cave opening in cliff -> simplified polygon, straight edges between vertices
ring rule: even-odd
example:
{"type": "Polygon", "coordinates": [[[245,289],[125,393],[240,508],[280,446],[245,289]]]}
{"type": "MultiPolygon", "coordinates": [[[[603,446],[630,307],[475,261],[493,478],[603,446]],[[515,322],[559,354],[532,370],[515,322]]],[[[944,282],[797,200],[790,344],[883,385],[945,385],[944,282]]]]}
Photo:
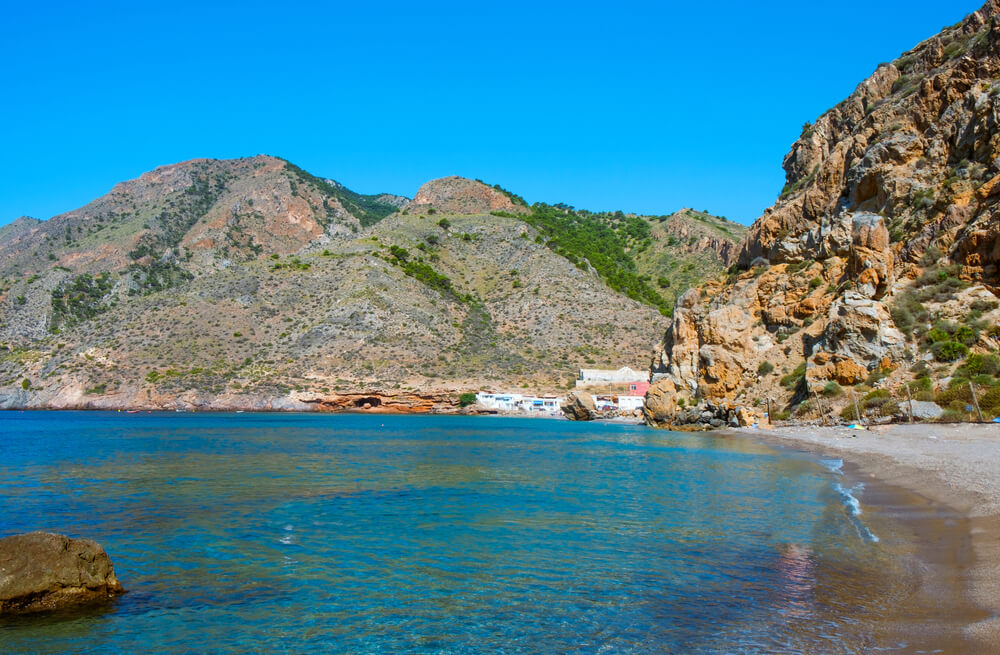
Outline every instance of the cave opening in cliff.
{"type": "Polygon", "coordinates": [[[381,398],[375,397],[363,397],[355,400],[353,405],[357,408],[373,408],[378,407],[382,404],[381,398]]]}

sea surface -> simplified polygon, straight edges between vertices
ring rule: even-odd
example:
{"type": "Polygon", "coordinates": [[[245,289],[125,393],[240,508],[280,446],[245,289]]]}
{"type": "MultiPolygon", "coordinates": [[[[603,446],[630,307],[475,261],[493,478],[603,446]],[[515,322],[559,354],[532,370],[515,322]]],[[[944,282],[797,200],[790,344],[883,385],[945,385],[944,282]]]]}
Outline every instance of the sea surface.
{"type": "Polygon", "coordinates": [[[887,613],[912,590],[906,572],[865,520],[858,493],[833,463],[777,450],[745,438],[659,431],[643,427],[537,419],[366,415],[59,412],[0,412],[0,536],[40,529],[95,539],[109,551],[127,594],[96,612],[0,620],[0,653],[169,653],[397,653],[865,653],[908,645],[885,630],[887,613]]]}

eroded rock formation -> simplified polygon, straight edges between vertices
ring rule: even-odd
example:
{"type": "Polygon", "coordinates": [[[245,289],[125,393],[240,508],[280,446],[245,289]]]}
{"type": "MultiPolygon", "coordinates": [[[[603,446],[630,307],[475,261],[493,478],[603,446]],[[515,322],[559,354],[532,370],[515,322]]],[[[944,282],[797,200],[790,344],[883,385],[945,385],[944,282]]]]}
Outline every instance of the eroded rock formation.
{"type": "MultiPolygon", "coordinates": [[[[894,324],[892,308],[928,267],[985,293],[1000,291],[1000,14],[1000,0],[992,0],[964,20],[876,71],[848,98],[805,127],[784,162],[787,184],[780,198],[751,227],[729,275],[680,297],[661,352],[653,363],[648,421],[660,423],[678,415],[678,399],[690,406],[703,399],[759,404],[773,398],[790,407],[830,380],[846,385],[863,381],[873,370],[894,370],[903,359],[922,356],[923,344],[894,324]],[[663,400],[676,389],[677,400],[663,400]]],[[[955,299],[946,291],[927,301],[928,316],[955,299]]]]}
{"type": "Polygon", "coordinates": [[[594,420],[597,416],[597,413],[594,399],[589,393],[582,391],[574,391],[569,394],[560,408],[566,417],[571,420],[584,421],[594,420]]]}
{"type": "Polygon", "coordinates": [[[449,394],[440,393],[424,394],[407,393],[395,394],[380,392],[360,393],[337,394],[321,397],[305,397],[300,400],[316,407],[319,411],[342,412],[356,412],[386,414],[416,414],[452,412],[458,407],[457,401],[449,394]]]}

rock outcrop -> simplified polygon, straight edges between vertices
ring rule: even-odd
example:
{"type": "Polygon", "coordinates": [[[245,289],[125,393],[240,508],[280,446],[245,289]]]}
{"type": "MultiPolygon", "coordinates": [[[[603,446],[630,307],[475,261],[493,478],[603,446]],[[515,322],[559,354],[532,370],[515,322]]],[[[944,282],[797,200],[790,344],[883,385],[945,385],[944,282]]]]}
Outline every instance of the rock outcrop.
{"type": "Polygon", "coordinates": [[[304,397],[303,402],[313,405],[320,411],[339,412],[353,412],[383,414],[416,414],[453,412],[458,406],[458,401],[449,394],[441,393],[418,394],[412,393],[393,394],[380,392],[360,393],[337,394],[321,397],[304,397]]]}
{"type": "Polygon", "coordinates": [[[479,214],[494,211],[515,211],[521,209],[508,195],[479,181],[456,176],[451,176],[430,181],[421,186],[410,205],[416,211],[428,206],[445,213],[458,214],[479,214]]]}
{"type": "MultiPolygon", "coordinates": [[[[898,370],[904,360],[930,356],[926,333],[934,316],[953,315],[958,289],[969,286],[990,294],[991,300],[978,300],[983,321],[996,320],[988,312],[1000,285],[1000,81],[1000,0],[991,0],[976,12],[892,62],[882,65],[845,100],[805,127],[784,162],[787,184],[781,196],[750,228],[729,274],[680,297],[661,352],[652,365],[653,381],[669,381],[689,407],[701,401],[744,403],[773,399],[790,410],[828,383],[857,384],[875,373],[898,370]],[[940,289],[915,295],[911,289],[940,282],[940,289]],[[914,308],[926,323],[914,326],[909,317],[914,308]],[[909,322],[901,329],[892,316],[901,316],[909,322]]],[[[659,396],[663,382],[650,388],[652,406],[670,408],[659,396]]]]}
{"type": "Polygon", "coordinates": [[[589,393],[582,391],[573,391],[567,397],[565,402],[560,408],[568,420],[587,421],[597,419],[597,413],[594,399],[589,393]]]}
{"type": "Polygon", "coordinates": [[[746,427],[760,423],[763,418],[763,412],[759,412],[752,408],[724,401],[718,402],[703,400],[692,406],[688,406],[667,400],[672,384],[669,380],[661,380],[651,386],[647,396],[647,403],[642,413],[647,424],[657,427],[691,430],[704,429],[718,429],[728,427],[746,427]],[[654,402],[648,402],[651,396],[654,402]]]}
{"type": "Polygon", "coordinates": [[[40,532],[0,538],[0,615],[44,611],[101,603],[125,592],[115,575],[111,560],[102,547],[93,541],[40,532]]]}

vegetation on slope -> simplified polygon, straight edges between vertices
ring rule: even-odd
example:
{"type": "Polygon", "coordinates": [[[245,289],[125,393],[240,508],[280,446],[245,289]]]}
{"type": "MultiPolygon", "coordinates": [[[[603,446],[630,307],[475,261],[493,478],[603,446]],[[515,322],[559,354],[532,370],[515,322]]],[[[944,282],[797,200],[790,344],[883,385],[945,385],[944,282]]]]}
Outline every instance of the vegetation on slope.
{"type": "Polygon", "coordinates": [[[71,325],[94,317],[108,310],[114,304],[109,300],[114,284],[108,273],[104,272],[95,277],[88,274],[82,274],[56,288],[51,294],[52,312],[52,329],[58,329],[58,325],[71,325]]]}
{"type": "Polygon", "coordinates": [[[314,186],[323,193],[335,197],[352,215],[356,216],[364,228],[375,224],[398,209],[395,205],[382,201],[375,195],[365,195],[354,192],[340,185],[333,184],[306,171],[286,160],[286,168],[300,183],[314,186]]]}
{"type": "Polygon", "coordinates": [[[145,257],[159,257],[168,249],[176,248],[187,233],[201,218],[205,216],[226,190],[226,186],[231,177],[224,171],[212,172],[207,164],[200,164],[200,171],[192,174],[192,184],[186,188],[169,204],[170,208],[162,211],[148,224],[151,229],[128,254],[132,260],[139,260],[145,257]]]}
{"type": "Polygon", "coordinates": [[[594,213],[576,210],[567,205],[532,204],[530,214],[518,215],[496,212],[494,214],[521,219],[539,231],[538,239],[554,252],[562,256],[583,270],[591,268],[613,289],[633,299],[656,308],[667,317],[672,314],[672,306],[644,280],[639,276],[634,259],[628,254],[628,248],[650,242],[650,226],[644,219],[619,213],[594,213]]]}

